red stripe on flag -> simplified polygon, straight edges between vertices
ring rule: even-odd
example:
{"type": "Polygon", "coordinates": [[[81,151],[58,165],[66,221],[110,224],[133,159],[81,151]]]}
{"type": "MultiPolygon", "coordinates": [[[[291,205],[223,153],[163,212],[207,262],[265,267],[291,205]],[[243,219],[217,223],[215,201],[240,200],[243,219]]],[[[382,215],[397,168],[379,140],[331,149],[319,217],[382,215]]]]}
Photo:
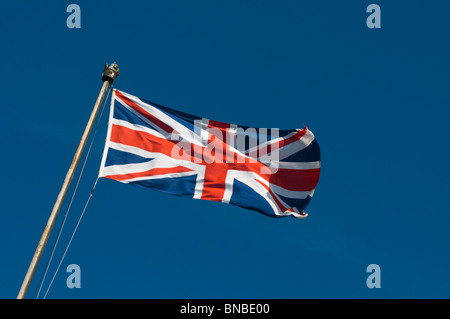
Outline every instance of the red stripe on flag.
{"type": "Polygon", "coordinates": [[[204,152],[202,147],[201,151],[189,144],[189,147],[182,148],[184,142],[167,140],[163,138],[158,137],[146,132],[138,131],[119,125],[112,124],[112,127],[110,140],[113,142],[125,145],[136,147],[149,152],[156,152],[161,153],[175,159],[179,159],[197,163],[199,162],[193,158],[195,157],[202,158],[202,155],[197,152],[204,152]]]}
{"type": "Polygon", "coordinates": [[[213,127],[223,129],[231,128],[230,127],[231,124],[221,122],[212,120],[209,120],[208,125],[209,128],[213,127]]]}
{"type": "Polygon", "coordinates": [[[320,174],[320,168],[314,169],[287,169],[279,168],[276,173],[272,174],[269,178],[269,182],[276,185],[292,191],[310,191],[314,189],[318,182],[320,174]]]}
{"type": "Polygon", "coordinates": [[[103,177],[119,181],[123,181],[135,178],[142,177],[146,177],[159,175],[163,175],[173,173],[179,173],[193,171],[193,170],[185,167],[180,166],[169,168],[157,168],[151,169],[147,171],[134,173],[124,174],[111,175],[105,176],[103,177]]]}
{"type": "Polygon", "coordinates": [[[265,146],[259,148],[258,151],[258,155],[259,157],[267,155],[276,150],[288,145],[301,139],[306,133],[307,132],[307,128],[305,126],[305,128],[297,132],[292,136],[286,139],[282,139],[277,142],[269,143],[265,146]]]}
{"type": "Polygon", "coordinates": [[[255,180],[264,187],[272,197],[278,207],[279,207],[282,212],[285,212],[288,208],[283,205],[278,199],[277,197],[269,187],[260,181],[259,180],[255,180]]]}
{"type": "Polygon", "coordinates": [[[121,93],[120,91],[116,90],[115,93],[117,97],[118,97],[125,103],[132,108],[137,112],[153,123],[168,133],[172,133],[173,132],[173,128],[168,125],[146,111],[141,107],[121,93]]]}
{"type": "Polygon", "coordinates": [[[289,138],[285,139],[284,138],[281,142],[280,140],[280,148],[284,146],[288,145],[300,139],[306,134],[307,130],[306,126],[305,128],[299,131],[295,134],[289,138]]]}
{"type": "Polygon", "coordinates": [[[146,132],[138,131],[119,125],[112,124],[112,127],[110,140],[113,142],[130,146],[136,147],[149,152],[155,152],[162,153],[166,155],[171,157],[175,154],[177,159],[184,159],[189,160],[192,158],[186,154],[179,155],[178,149],[176,145],[179,142],[175,141],[170,141],[153,135],[146,132]]]}
{"type": "Polygon", "coordinates": [[[221,202],[225,191],[225,182],[228,170],[227,164],[209,164],[211,165],[206,165],[205,170],[201,199],[206,200],[217,201],[221,202]]]}

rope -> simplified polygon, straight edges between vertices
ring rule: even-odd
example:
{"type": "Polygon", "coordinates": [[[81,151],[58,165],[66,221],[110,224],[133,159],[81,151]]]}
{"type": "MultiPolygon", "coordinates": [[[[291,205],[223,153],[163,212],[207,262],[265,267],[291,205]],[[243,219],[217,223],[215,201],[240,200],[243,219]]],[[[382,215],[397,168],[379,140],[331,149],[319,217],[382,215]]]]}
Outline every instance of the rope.
{"type": "MultiPolygon", "coordinates": [[[[58,233],[56,240],[52,248],[51,254],[46,266],[45,271],[40,281],[39,289],[35,295],[35,299],[38,299],[50,265],[59,240],[75,196],[88,158],[96,135],[108,98],[111,91],[112,86],[110,85],[108,89],[107,97],[104,101],[102,109],[90,144],[83,163],[82,168],[79,175],[74,189],[72,193],[70,201],[62,222],[60,227],[58,233]]],[[[62,262],[74,235],[83,215],[91,198],[98,180],[98,176],[91,193],[80,218],[70,241],[67,247],[63,257],[49,286],[45,294],[44,299],[47,294],[56,275],[62,262]]]]}
{"type": "Polygon", "coordinates": [[[84,208],[75,228],[72,234],[68,244],[61,259],[59,264],[51,281],[48,288],[47,289],[43,298],[44,299],[45,299],[50,289],[57,274],[64,259],[73,239],[76,232],[81,221],[83,217],[87,207],[92,197],[95,190],[96,185],[98,181],[99,177],[97,177],[97,178],[92,189],[84,208]]]}

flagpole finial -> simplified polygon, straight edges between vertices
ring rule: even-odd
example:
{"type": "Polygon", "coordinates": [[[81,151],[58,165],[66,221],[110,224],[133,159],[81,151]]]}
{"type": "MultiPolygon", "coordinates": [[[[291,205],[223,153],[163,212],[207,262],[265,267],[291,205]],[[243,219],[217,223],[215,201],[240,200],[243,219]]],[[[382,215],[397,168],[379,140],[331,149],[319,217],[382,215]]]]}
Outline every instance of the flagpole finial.
{"type": "Polygon", "coordinates": [[[113,83],[115,79],[119,74],[120,73],[119,70],[118,66],[116,62],[113,62],[109,67],[107,63],[106,62],[102,76],[102,80],[104,81],[108,81],[111,85],[113,83]]]}

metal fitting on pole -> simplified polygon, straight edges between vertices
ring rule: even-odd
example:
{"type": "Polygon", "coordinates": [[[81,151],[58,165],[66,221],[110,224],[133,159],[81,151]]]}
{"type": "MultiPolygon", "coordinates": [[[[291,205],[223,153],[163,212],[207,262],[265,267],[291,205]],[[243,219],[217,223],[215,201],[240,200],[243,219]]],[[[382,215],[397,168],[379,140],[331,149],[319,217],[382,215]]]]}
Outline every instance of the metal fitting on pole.
{"type": "Polygon", "coordinates": [[[115,79],[119,74],[120,73],[119,70],[118,66],[116,62],[113,62],[108,68],[108,64],[106,62],[102,76],[102,81],[108,81],[110,85],[111,84],[113,83],[115,79]]]}

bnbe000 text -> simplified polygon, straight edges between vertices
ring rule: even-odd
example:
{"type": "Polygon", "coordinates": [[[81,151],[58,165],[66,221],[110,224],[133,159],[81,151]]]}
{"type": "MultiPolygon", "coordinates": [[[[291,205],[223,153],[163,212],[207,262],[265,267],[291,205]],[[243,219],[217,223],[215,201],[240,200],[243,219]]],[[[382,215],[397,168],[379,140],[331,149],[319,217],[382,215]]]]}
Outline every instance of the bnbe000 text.
{"type": "Polygon", "coordinates": [[[267,304],[227,304],[223,305],[225,306],[224,312],[227,313],[254,314],[269,313],[269,305],[267,304]]]}

